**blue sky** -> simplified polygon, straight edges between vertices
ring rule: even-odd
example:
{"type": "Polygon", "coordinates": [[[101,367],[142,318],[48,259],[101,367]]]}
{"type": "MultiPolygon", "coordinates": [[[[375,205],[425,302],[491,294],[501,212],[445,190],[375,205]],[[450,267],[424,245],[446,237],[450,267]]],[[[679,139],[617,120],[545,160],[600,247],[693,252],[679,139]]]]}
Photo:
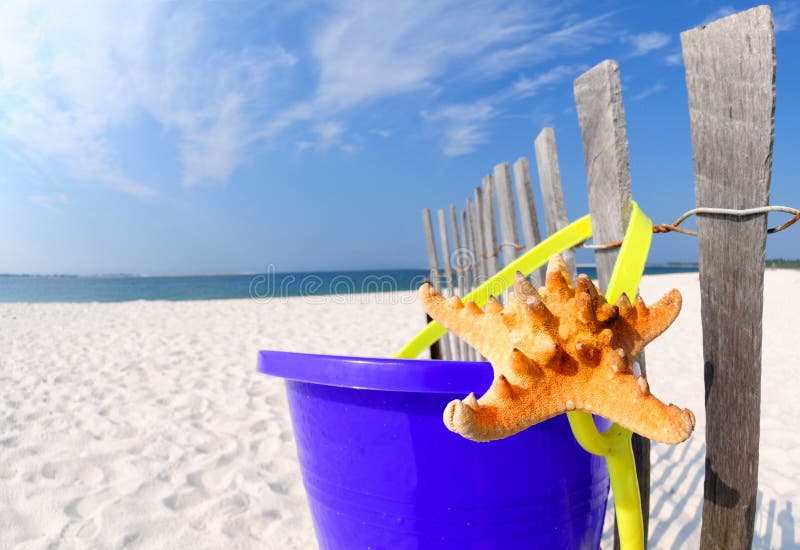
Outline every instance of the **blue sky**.
{"type": "MultiPolygon", "coordinates": [[[[572,88],[575,77],[608,57],[620,62],[629,141],[634,197],[655,222],[669,222],[694,205],[689,119],[679,32],[754,4],[738,2],[480,2],[468,4],[433,0],[401,2],[57,2],[35,3],[11,1],[0,4],[0,273],[145,273],[260,272],[270,263],[279,271],[421,267],[427,264],[419,210],[463,203],[496,163],[533,156],[533,140],[543,126],[555,127],[568,212],[572,220],[587,212],[585,174],[572,88]]],[[[800,206],[800,135],[800,3],[774,2],[778,59],[776,133],[771,203],[800,206]]],[[[651,262],[696,260],[696,242],[690,237],[671,235],[655,237],[651,262]]],[[[800,231],[793,229],[769,238],[768,257],[800,257],[800,231]]]]}

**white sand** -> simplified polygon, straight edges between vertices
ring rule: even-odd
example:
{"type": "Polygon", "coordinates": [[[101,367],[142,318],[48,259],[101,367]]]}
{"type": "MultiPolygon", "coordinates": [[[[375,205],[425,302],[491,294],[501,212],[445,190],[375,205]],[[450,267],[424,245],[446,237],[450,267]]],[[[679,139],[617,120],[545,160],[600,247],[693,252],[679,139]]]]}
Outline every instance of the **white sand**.
{"type": "MultiPolygon", "coordinates": [[[[265,349],[385,356],[397,350],[422,324],[422,314],[409,293],[331,298],[296,298],[279,301],[136,302],[120,304],[2,304],[0,312],[0,548],[314,548],[315,539],[300,476],[282,383],[255,372],[256,350],[265,349]]],[[[699,545],[704,459],[703,373],[697,274],[646,277],[641,292],[649,303],[674,286],[684,294],[684,310],[672,328],[647,348],[649,380],[654,394],[695,411],[699,426],[688,443],[675,447],[654,444],[650,531],[651,548],[693,548],[699,545]]],[[[800,414],[796,321],[800,306],[800,271],[768,271],[766,280],[759,508],[756,515],[757,548],[797,548],[795,511],[800,503],[800,439],[796,427],[800,414]]]]}

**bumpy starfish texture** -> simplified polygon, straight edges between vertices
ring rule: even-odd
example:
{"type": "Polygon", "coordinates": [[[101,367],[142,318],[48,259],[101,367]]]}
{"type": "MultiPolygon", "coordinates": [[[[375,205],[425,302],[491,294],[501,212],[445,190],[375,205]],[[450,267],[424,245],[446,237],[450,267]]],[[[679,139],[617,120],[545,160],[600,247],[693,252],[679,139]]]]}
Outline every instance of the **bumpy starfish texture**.
{"type": "Polygon", "coordinates": [[[443,419],[450,430],[478,442],[504,438],[566,411],[579,410],[598,414],[649,439],[672,444],[684,441],[694,429],[695,419],[691,411],[665,404],[650,393],[647,380],[633,372],[633,361],[647,344],[669,327],[681,309],[681,294],[674,289],[649,309],[639,296],[632,305],[624,294],[614,305],[609,304],[587,276],[580,274],[573,288],[570,276],[560,256],[553,256],[548,267],[545,286],[537,290],[519,271],[505,308],[492,296],[482,311],[473,301],[463,303],[458,296],[445,300],[427,282],[419,290],[420,303],[430,316],[475,348],[492,363],[495,378],[488,391],[478,400],[473,392],[463,400],[449,402],[443,419]]]}

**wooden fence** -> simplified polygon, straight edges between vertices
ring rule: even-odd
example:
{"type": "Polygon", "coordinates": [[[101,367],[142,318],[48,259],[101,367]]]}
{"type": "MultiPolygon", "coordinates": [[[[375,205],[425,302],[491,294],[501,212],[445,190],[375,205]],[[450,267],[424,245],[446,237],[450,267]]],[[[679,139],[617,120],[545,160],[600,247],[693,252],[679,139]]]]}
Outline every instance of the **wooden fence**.
{"type": "MultiPolygon", "coordinates": [[[[703,548],[750,548],[753,536],[759,449],[760,381],[762,300],[766,236],[766,213],[743,218],[730,216],[698,217],[698,226],[706,408],[706,465],[701,539],[703,548]]],[[[763,5],[685,32],[681,36],[689,101],[697,206],[743,209],[768,205],[772,160],[775,99],[775,44],[771,9],[763,5]]],[[[455,205],[437,211],[439,246],[438,250],[430,210],[423,211],[433,285],[445,295],[464,295],[499,269],[541,240],[528,160],[520,157],[511,168],[508,162],[498,164],[466,200],[464,211],[459,213],[455,205]],[[515,216],[515,193],[520,219],[515,216]]],[[[632,195],[628,147],[618,63],[605,60],[579,77],[574,84],[575,102],[582,138],[594,242],[607,243],[621,240],[627,226],[632,195]]],[[[533,142],[548,236],[568,224],[562,190],[554,129],[545,127],[533,142]]],[[[635,437],[634,444],[643,510],[649,510],[649,440],[635,437]]],[[[481,359],[457,337],[448,334],[431,356],[447,359],[473,360],[481,359]]],[[[616,249],[594,251],[600,289],[605,290],[618,253],[616,249]]],[[[570,250],[564,255],[570,270],[575,276],[575,258],[570,250]]],[[[543,271],[531,275],[537,284],[544,283],[543,271]]],[[[644,356],[638,359],[645,375],[644,356]]]]}

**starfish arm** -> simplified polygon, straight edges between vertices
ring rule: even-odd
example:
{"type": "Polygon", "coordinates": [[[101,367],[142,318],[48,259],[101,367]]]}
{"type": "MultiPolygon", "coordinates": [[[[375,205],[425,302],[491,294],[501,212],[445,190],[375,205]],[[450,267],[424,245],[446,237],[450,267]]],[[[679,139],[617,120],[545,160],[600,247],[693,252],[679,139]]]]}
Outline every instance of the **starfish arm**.
{"type": "Polygon", "coordinates": [[[577,409],[598,414],[648,439],[669,444],[675,444],[685,441],[695,428],[695,417],[689,409],[682,409],[671,404],[667,405],[650,393],[648,383],[644,377],[636,377],[630,374],[615,375],[613,381],[604,384],[605,390],[597,388],[597,384],[592,384],[596,389],[590,393],[586,393],[582,403],[579,399],[577,409]]]}
{"type": "Polygon", "coordinates": [[[490,295],[487,301],[487,303],[484,309],[486,313],[499,313],[504,310],[502,305],[495,297],[490,295]]]}
{"type": "Polygon", "coordinates": [[[618,339],[630,353],[632,357],[638,356],[647,344],[665,331],[672,323],[680,312],[682,301],[681,294],[677,289],[673,289],[652,306],[646,306],[639,295],[632,305],[624,294],[620,298],[616,304],[619,314],[618,322],[614,328],[618,339]]]}
{"type": "Polygon", "coordinates": [[[505,361],[493,364],[497,376],[488,390],[479,400],[472,393],[463,401],[455,400],[448,405],[444,414],[444,422],[450,430],[476,441],[487,441],[504,438],[519,432],[533,425],[570,410],[573,405],[559,395],[557,381],[521,351],[515,348],[505,361]]]}
{"type": "Polygon", "coordinates": [[[571,276],[563,260],[560,255],[554,255],[551,259],[547,267],[545,284],[539,291],[548,306],[553,302],[561,302],[574,296],[575,290],[571,283],[571,276]]]}
{"type": "Polygon", "coordinates": [[[636,329],[646,345],[661,334],[673,323],[680,311],[682,306],[682,297],[680,293],[677,289],[673,289],[659,300],[657,303],[647,308],[643,308],[644,314],[640,314],[637,319],[636,329]]]}
{"type": "Polygon", "coordinates": [[[478,401],[472,393],[465,400],[454,400],[447,405],[443,415],[444,422],[448,429],[470,440],[482,442],[505,438],[520,432],[535,424],[553,417],[564,411],[563,407],[546,407],[541,403],[533,407],[525,394],[508,395],[508,381],[500,382],[497,378],[487,393],[478,401]]]}
{"type": "Polygon", "coordinates": [[[496,311],[496,306],[493,301],[489,307],[490,313],[485,313],[472,301],[465,304],[456,296],[446,299],[436,292],[430,284],[426,283],[419,288],[419,300],[424,310],[435,320],[462,339],[491,361],[507,356],[511,345],[499,312],[496,311]]]}
{"type": "Polygon", "coordinates": [[[501,410],[493,406],[474,407],[466,404],[467,398],[463,401],[459,400],[451,401],[445,409],[443,416],[444,423],[449,430],[460,435],[464,438],[479,442],[491,441],[511,436],[524,428],[516,429],[499,420],[501,410]]]}

